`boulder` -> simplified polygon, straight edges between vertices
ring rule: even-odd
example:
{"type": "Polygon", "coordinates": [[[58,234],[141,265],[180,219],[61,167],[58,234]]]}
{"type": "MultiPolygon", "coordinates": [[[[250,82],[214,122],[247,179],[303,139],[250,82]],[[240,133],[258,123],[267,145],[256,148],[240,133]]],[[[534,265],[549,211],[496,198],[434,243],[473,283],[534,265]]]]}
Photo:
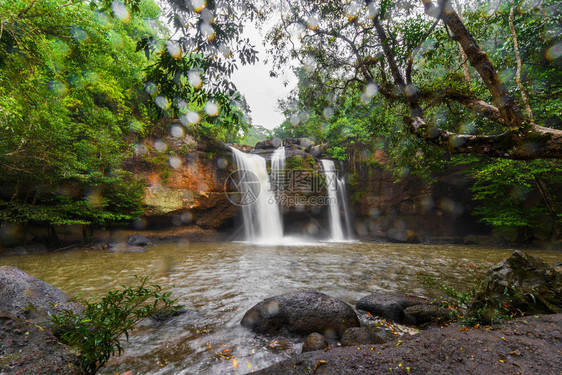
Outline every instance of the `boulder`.
{"type": "Polygon", "coordinates": [[[139,246],[134,246],[122,243],[119,243],[115,244],[111,244],[108,250],[108,252],[113,253],[141,253],[146,251],[147,250],[143,247],[139,246]]]}
{"type": "Polygon", "coordinates": [[[241,324],[257,333],[271,334],[286,333],[300,335],[307,335],[315,332],[320,333],[329,338],[339,338],[347,328],[360,326],[359,320],[352,307],[340,300],[315,291],[308,290],[294,292],[276,296],[267,299],[257,304],[247,311],[242,320],[241,324]]]}
{"type": "Polygon", "coordinates": [[[279,148],[283,143],[281,139],[279,138],[273,138],[271,139],[267,139],[263,141],[256,143],[255,148],[256,149],[266,149],[279,148]]]}
{"type": "Polygon", "coordinates": [[[548,313],[562,313],[562,274],[542,260],[520,251],[515,251],[511,256],[490,269],[486,275],[487,280],[484,290],[476,296],[470,307],[471,312],[477,310],[491,321],[494,319],[495,309],[498,305],[505,306],[511,311],[533,314],[548,313]]]}
{"type": "Polygon", "coordinates": [[[415,296],[396,293],[398,294],[374,294],[364,297],[357,302],[356,308],[398,323],[414,325],[420,325],[432,322],[439,322],[449,320],[449,311],[441,307],[432,300],[415,296]]]}
{"type": "Polygon", "coordinates": [[[127,240],[127,244],[131,246],[137,246],[141,247],[150,246],[154,246],[154,244],[147,238],[144,235],[140,234],[134,234],[136,235],[129,236],[127,240]]]}
{"type": "Polygon", "coordinates": [[[353,327],[346,330],[343,335],[341,342],[341,346],[345,347],[348,346],[352,346],[373,345],[380,344],[394,340],[394,335],[382,329],[377,329],[373,327],[353,327]]]}
{"type": "Polygon", "coordinates": [[[66,346],[59,343],[50,331],[41,329],[37,326],[5,312],[0,312],[0,374],[66,375],[76,375],[83,374],[77,353],[66,346]]]}
{"type": "Polygon", "coordinates": [[[58,310],[69,309],[79,313],[83,308],[80,304],[73,302],[69,302],[69,297],[59,289],[47,283],[32,276],[17,268],[3,265],[0,269],[0,309],[21,319],[30,320],[37,324],[47,322],[49,313],[54,313],[58,310]]]}
{"type": "MultiPolygon", "coordinates": [[[[316,333],[312,333],[305,339],[302,350],[302,353],[319,350],[323,350],[330,346],[329,345],[328,342],[324,336],[320,334],[315,332],[316,333]]],[[[349,330],[349,329],[345,331],[347,332],[349,330]]]]}

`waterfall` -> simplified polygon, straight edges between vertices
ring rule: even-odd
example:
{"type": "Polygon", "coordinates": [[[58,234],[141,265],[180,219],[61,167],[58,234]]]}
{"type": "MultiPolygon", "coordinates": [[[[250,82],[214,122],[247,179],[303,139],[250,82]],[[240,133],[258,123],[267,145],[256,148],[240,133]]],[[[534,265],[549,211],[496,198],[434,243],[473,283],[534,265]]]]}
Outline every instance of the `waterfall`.
{"type": "Polygon", "coordinates": [[[283,230],[281,217],[277,202],[274,195],[271,190],[270,180],[267,172],[265,159],[257,155],[247,154],[231,147],[234,158],[238,171],[239,180],[236,182],[238,190],[242,197],[242,211],[246,240],[255,243],[280,243],[283,238],[283,230]]]}
{"type": "Polygon", "coordinates": [[[348,240],[353,238],[353,234],[350,215],[348,207],[346,187],[345,178],[342,176],[337,179],[338,193],[340,199],[342,203],[342,207],[344,212],[344,216],[346,227],[346,237],[348,240]]]}
{"type": "Polygon", "coordinates": [[[271,165],[270,176],[272,184],[272,189],[277,197],[284,189],[285,177],[284,173],[285,167],[285,148],[282,146],[275,150],[271,158],[271,165]]]}
{"type": "Polygon", "coordinates": [[[326,180],[326,187],[328,192],[329,204],[329,215],[331,231],[331,240],[340,242],[345,240],[342,228],[341,221],[338,199],[338,184],[337,173],[334,162],[331,160],[326,160],[321,160],[326,180]]]}

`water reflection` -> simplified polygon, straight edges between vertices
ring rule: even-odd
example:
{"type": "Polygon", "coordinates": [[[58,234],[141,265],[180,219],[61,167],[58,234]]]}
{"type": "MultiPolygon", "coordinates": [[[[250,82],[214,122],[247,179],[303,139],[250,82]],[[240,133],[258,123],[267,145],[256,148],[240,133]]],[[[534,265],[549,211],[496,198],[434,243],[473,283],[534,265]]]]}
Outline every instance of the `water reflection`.
{"type": "MultiPolygon", "coordinates": [[[[0,257],[2,264],[15,266],[60,288],[70,295],[80,294],[84,299],[120,286],[134,283],[134,275],[149,276],[152,283],[173,287],[174,295],[191,311],[166,323],[143,324],[131,338],[123,356],[111,360],[100,374],[113,374],[130,370],[135,374],[243,374],[281,360],[293,352],[299,352],[301,342],[294,340],[283,343],[287,350],[277,351],[274,338],[255,335],[238,325],[245,311],[261,300],[274,295],[307,288],[323,292],[354,305],[361,297],[374,292],[404,292],[435,297],[435,291],[426,289],[417,282],[416,274],[422,271],[461,289],[467,277],[466,266],[474,265],[486,268],[508,256],[514,250],[482,247],[412,245],[369,243],[323,243],[318,245],[280,246],[254,246],[244,243],[185,243],[164,244],[151,248],[145,253],[119,254],[88,250],[29,256],[0,257]]],[[[536,251],[532,253],[551,263],[560,259],[560,253],[536,251]]]]}

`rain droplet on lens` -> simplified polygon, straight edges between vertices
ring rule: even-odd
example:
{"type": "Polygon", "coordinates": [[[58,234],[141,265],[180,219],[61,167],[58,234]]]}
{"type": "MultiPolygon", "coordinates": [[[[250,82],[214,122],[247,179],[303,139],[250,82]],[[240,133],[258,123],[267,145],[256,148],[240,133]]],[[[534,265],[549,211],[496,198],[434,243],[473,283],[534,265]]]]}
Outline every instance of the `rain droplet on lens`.
{"type": "Polygon", "coordinates": [[[206,23],[202,23],[200,27],[201,35],[202,33],[203,37],[210,41],[211,40],[213,40],[215,35],[215,32],[213,28],[210,24],[206,23]]]}
{"type": "Polygon", "coordinates": [[[134,147],[134,151],[136,155],[143,155],[147,153],[147,151],[148,151],[146,146],[142,144],[136,144],[134,147]]]}
{"type": "Polygon", "coordinates": [[[152,82],[150,81],[145,83],[145,91],[150,94],[155,94],[157,91],[157,86],[152,82]]]}
{"type": "Polygon", "coordinates": [[[315,30],[318,28],[319,24],[318,16],[317,18],[314,14],[312,17],[311,15],[307,21],[307,27],[311,30],[315,30]]]}
{"type": "Polygon", "coordinates": [[[170,103],[168,99],[165,97],[161,95],[160,95],[155,98],[155,102],[158,107],[164,110],[166,110],[170,107],[170,103]]]}
{"type": "Polygon", "coordinates": [[[219,107],[217,103],[213,102],[207,102],[205,106],[205,111],[207,114],[208,115],[212,117],[217,116],[219,112],[219,107]]]}
{"type": "Polygon", "coordinates": [[[162,152],[166,151],[167,147],[166,143],[160,140],[156,140],[154,143],[154,147],[158,152],[162,152]]]}
{"type": "Polygon", "coordinates": [[[182,51],[181,47],[178,42],[172,40],[168,40],[166,43],[166,47],[170,56],[174,58],[175,59],[180,59],[182,55],[182,51]]]}
{"type": "Polygon", "coordinates": [[[172,168],[177,169],[181,167],[182,165],[182,163],[180,159],[176,156],[171,156],[169,159],[169,163],[172,168]]]}
{"type": "Polygon", "coordinates": [[[184,135],[184,131],[182,127],[177,125],[173,125],[175,126],[172,126],[170,131],[172,136],[176,138],[182,137],[184,135]]]}
{"type": "Polygon", "coordinates": [[[334,109],[330,107],[325,107],[323,111],[323,116],[327,119],[331,118],[334,114],[334,109]]]}
{"type": "Polygon", "coordinates": [[[124,4],[116,0],[114,0],[112,3],[111,7],[115,18],[126,24],[128,24],[129,23],[131,19],[130,14],[128,10],[124,4]]]}
{"type": "Polygon", "coordinates": [[[200,89],[202,85],[202,81],[200,75],[201,74],[197,71],[189,71],[187,75],[188,80],[191,86],[196,89],[200,89]]]}

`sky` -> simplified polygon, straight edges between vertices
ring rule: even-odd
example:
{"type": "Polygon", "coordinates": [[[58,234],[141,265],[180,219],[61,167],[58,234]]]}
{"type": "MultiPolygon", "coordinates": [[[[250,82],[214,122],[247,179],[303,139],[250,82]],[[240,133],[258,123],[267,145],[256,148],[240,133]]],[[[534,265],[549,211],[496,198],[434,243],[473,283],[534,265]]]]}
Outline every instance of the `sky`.
{"type": "Polygon", "coordinates": [[[263,42],[263,38],[253,24],[245,25],[244,36],[250,39],[251,43],[255,45],[258,52],[259,61],[254,65],[238,65],[239,68],[231,77],[237,88],[245,97],[251,109],[252,124],[256,125],[260,125],[268,129],[272,129],[282,123],[283,117],[277,108],[277,101],[286,97],[290,91],[296,86],[297,80],[289,66],[275,78],[269,76],[271,64],[265,65],[263,61],[267,58],[263,42]],[[290,83],[285,87],[282,82],[286,80],[290,83]]]}

